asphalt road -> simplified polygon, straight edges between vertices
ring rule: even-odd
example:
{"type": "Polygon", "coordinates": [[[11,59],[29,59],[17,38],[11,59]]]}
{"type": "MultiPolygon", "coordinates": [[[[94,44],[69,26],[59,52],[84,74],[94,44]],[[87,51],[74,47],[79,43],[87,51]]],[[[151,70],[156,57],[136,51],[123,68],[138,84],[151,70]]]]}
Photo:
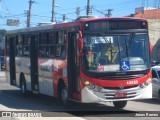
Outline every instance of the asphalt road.
{"type": "MultiPolygon", "coordinates": [[[[32,112],[38,111],[42,111],[47,113],[48,117],[50,116],[55,117],[58,119],[64,119],[65,117],[65,120],[70,119],[74,119],[79,120],[77,119],[98,120],[103,120],[107,119],[108,120],[113,119],[111,120],[117,119],[122,120],[127,119],[131,120],[133,119],[140,120],[144,120],[148,119],[149,120],[153,119],[158,120],[160,119],[160,105],[159,101],[155,99],[145,100],[129,101],[127,105],[124,109],[118,109],[114,108],[112,103],[98,104],[88,104],[72,103],[71,106],[67,107],[63,107],[62,105],[57,102],[57,100],[51,97],[43,95],[35,96],[37,95],[31,95],[31,94],[26,97],[26,96],[21,95],[19,88],[12,86],[10,86],[7,82],[6,84],[5,77],[0,73],[0,111],[34,111],[32,112]],[[158,113],[158,117],[146,117],[148,116],[137,117],[135,116],[146,114],[151,113],[157,115],[158,113]]],[[[36,119],[40,120],[39,118],[36,119]]]]}

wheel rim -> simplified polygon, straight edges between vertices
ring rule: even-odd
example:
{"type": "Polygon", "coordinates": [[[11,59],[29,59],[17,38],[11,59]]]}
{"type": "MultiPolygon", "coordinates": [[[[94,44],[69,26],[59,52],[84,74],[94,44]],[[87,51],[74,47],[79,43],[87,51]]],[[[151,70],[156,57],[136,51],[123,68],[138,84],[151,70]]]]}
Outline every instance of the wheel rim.
{"type": "Polygon", "coordinates": [[[61,98],[62,96],[62,100],[65,104],[66,103],[67,97],[67,92],[65,88],[62,90],[62,94],[61,98]]]}
{"type": "Polygon", "coordinates": [[[22,81],[21,89],[22,93],[25,93],[25,86],[23,82],[22,81]]]}

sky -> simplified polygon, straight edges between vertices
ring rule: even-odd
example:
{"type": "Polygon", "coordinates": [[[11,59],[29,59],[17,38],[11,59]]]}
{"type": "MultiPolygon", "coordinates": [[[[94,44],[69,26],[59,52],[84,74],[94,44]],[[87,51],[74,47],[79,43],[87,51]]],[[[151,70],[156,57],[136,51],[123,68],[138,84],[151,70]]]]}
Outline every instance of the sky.
{"type": "MultiPolygon", "coordinates": [[[[91,14],[91,15],[95,16],[104,17],[107,12],[108,9],[112,9],[112,13],[111,11],[113,17],[121,16],[125,16],[136,13],[135,12],[135,8],[142,7],[154,7],[159,8],[160,2],[160,0],[90,0],[90,5],[92,9],[91,14]]],[[[0,29],[4,29],[8,30],[24,28],[26,27],[27,19],[26,12],[29,8],[29,0],[0,0],[0,29]],[[8,26],[6,25],[7,21],[7,19],[12,19],[19,20],[20,22],[19,26],[8,26]]],[[[72,21],[76,19],[77,18],[76,9],[78,7],[80,7],[80,16],[82,16],[86,15],[86,12],[87,0],[55,0],[55,21],[60,22],[63,18],[63,14],[67,15],[66,16],[66,21],[72,21]]],[[[52,12],[52,0],[31,0],[35,2],[32,4],[31,15],[31,27],[35,27],[38,23],[49,22],[51,21],[52,12]]]]}

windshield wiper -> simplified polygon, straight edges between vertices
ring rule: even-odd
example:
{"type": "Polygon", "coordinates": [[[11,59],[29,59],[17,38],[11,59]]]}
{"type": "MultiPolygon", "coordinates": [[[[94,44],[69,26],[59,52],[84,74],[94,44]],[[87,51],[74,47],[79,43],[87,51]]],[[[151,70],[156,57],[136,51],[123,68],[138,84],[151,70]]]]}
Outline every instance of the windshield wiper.
{"type": "Polygon", "coordinates": [[[125,40],[126,49],[126,53],[128,60],[129,58],[129,53],[128,53],[132,43],[133,43],[135,36],[135,32],[131,33],[129,40],[129,43],[127,47],[127,40],[125,40]]]}
{"type": "Polygon", "coordinates": [[[134,32],[132,33],[131,34],[129,40],[129,44],[127,49],[129,49],[130,48],[132,43],[133,43],[135,36],[135,32],[134,32]]]}

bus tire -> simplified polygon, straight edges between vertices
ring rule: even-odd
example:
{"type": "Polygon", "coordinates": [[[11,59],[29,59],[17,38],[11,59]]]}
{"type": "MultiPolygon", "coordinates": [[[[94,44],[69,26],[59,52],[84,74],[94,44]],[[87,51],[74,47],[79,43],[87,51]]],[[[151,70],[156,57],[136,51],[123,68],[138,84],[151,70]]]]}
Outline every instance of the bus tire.
{"type": "Polygon", "coordinates": [[[27,88],[26,90],[26,86],[25,77],[22,75],[21,74],[20,81],[20,88],[22,95],[26,96],[28,93],[27,88]]]}
{"type": "Polygon", "coordinates": [[[65,86],[64,82],[62,83],[60,83],[58,90],[58,101],[62,104],[64,105],[62,106],[67,106],[68,102],[68,98],[66,86],[65,86]]]}
{"type": "Polygon", "coordinates": [[[127,101],[114,101],[113,103],[115,108],[123,108],[127,105],[127,101]]]}

